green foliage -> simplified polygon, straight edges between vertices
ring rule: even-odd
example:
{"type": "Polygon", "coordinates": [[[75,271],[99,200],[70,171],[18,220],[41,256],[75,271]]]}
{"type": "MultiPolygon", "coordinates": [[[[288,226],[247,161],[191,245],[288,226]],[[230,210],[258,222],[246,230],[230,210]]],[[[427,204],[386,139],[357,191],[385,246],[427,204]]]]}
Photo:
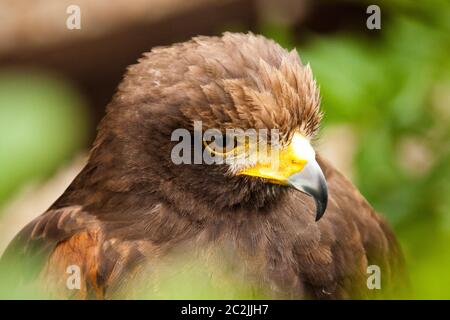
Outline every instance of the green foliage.
{"type": "Polygon", "coordinates": [[[46,75],[28,70],[1,70],[0,76],[0,205],[25,182],[43,177],[54,171],[65,160],[72,156],[74,152],[85,142],[87,130],[86,116],[83,111],[83,103],[77,93],[62,80],[46,75]]]}

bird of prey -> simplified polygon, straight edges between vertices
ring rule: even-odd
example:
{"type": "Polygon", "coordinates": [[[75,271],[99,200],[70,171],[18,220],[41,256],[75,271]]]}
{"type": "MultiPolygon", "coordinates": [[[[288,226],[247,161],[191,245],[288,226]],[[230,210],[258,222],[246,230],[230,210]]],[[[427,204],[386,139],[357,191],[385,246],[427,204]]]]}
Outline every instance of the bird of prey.
{"type": "MultiPolygon", "coordinates": [[[[325,160],[312,148],[321,122],[320,95],[309,65],[303,65],[295,49],[290,52],[265,37],[252,34],[226,33],[218,37],[198,36],[186,42],[153,49],[129,67],[98,128],[98,133],[86,165],[59,199],[43,214],[31,222],[16,236],[3,255],[1,264],[19,272],[22,282],[39,281],[57,297],[105,299],[131,297],[140,283],[157,292],[158,275],[172,264],[183,270],[185,264],[173,262],[181,255],[200,261],[213,278],[231,278],[271,298],[308,299],[335,299],[368,298],[395,288],[402,273],[402,256],[392,231],[358,191],[333,165],[333,159],[325,160]],[[277,130],[280,138],[277,145],[278,167],[270,166],[271,159],[237,163],[175,163],[171,155],[178,142],[173,139],[173,131],[180,129],[195,135],[194,121],[201,122],[203,129],[277,130]],[[74,265],[80,268],[80,289],[67,288],[67,269],[74,265]],[[368,287],[368,266],[378,266],[382,289],[368,287]],[[215,271],[225,265],[224,271],[215,271]]],[[[209,151],[205,143],[200,143],[200,152],[209,151]]],[[[235,146],[232,141],[232,152],[239,153],[235,146]]]]}

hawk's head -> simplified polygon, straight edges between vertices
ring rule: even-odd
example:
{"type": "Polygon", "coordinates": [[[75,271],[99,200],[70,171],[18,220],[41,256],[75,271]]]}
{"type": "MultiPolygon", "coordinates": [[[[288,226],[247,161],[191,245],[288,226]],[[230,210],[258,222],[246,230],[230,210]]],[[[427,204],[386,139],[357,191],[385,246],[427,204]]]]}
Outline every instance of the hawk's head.
{"type": "Polygon", "coordinates": [[[323,215],[327,202],[327,188],[324,176],[315,158],[315,153],[310,143],[318,128],[321,119],[319,91],[313,78],[310,67],[302,64],[295,50],[288,52],[276,43],[261,36],[227,33],[220,37],[199,37],[187,42],[154,49],[129,68],[101,126],[97,141],[90,160],[100,162],[105,167],[112,166],[115,172],[108,177],[112,187],[119,189],[141,188],[156,193],[181,210],[192,211],[207,207],[212,210],[251,208],[260,210],[281,197],[291,187],[312,196],[316,202],[316,220],[323,215]]]}

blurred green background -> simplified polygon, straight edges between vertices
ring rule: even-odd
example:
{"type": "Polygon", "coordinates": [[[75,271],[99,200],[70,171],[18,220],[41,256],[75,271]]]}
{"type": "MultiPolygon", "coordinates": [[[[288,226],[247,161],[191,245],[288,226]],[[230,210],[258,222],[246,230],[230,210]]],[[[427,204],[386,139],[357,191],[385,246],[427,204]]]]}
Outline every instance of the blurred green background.
{"type": "MultiPolygon", "coordinates": [[[[221,30],[252,30],[272,38],[287,48],[297,48],[303,62],[309,62],[321,89],[322,105],[325,115],[319,149],[322,143],[328,157],[344,157],[338,153],[348,150],[343,168],[376,210],[386,216],[395,230],[405,254],[412,288],[408,296],[398,298],[437,299],[450,299],[450,34],[450,2],[445,0],[421,1],[392,0],[388,1],[319,1],[320,5],[308,3],[315,9],[307,11],[305,23],[287,22],[263,13],[248,23],[246,17],[220,21],[220,25],[207,26],[199,30],[193,28],[192,33],[217,33],[221,30]],[[374,2],[381,7],[381,30],[367,30],[365,8],[374,2]],[[338,24],[326,25],[326,19],[335,20],[339,17],[324,16],[323,21],[318,21],[322,9],[327,12],[348,13],[338,24]],[[331,152],[327,146],[327,138],[332,139],[331,152]]],[[[31,182],[39,184],[51,179],[57,171],[77,155],[87,150],[94,133],[94,125],[102,114],[94,110],[104,109],[105,101],[88,96],[93,92],[101,91],[111,98],[113,91],[90,84],[83,88],[83,77],[71,71],[55,72],[46,64],[31,68],[16,62],[14,67],[3,61],[0,70],[0,225],[2,230],[11,229],[10,202],[28,201],[16,196],[31,182]]],[[[155,40],[155,43],[172,42],[173,36],[155,40]]],[[[19,220],[16,230],[27,220],[19,220]]],[[[29,212],[31,218],[41,212],[29,212]]],[[[184,35],[174,39],[184,40],[184,35]]],[[[122,74],[122,68],[115,73],[122,74]]],[[[137,47],[136,52],[144,51],[137,47]]]]}

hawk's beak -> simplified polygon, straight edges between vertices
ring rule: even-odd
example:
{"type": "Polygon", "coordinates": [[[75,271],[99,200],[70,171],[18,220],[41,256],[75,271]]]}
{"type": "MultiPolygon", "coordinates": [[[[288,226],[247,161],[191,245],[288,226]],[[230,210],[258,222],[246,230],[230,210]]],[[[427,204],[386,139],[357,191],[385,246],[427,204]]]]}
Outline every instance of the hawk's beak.
{"type": "Polygon", "coordinates": [[[242,170],[237,174],[264,178],[273,183],[290,186],[313,197],[316,204],[316,222],[322,217],[327,207],[328,195],[327,184],[323,173],[315,158],[315,153],[308,140],[299,133],[295,133],[290,144],[279,152],[270,156],[266,161],[259,161],[253,166],[242,170]]]}
{"type": "Polygon", "coordinates": [[[326,180],[321,169],[316,160],[313,160],[308,162],[305,166],[302,171],[292,175],[287,179],[289,185],[313,197],[315,201],[316,205],[316,222],[322,217],[325,212],[327,206],[328,198],[328,190],[326,180]]]}

